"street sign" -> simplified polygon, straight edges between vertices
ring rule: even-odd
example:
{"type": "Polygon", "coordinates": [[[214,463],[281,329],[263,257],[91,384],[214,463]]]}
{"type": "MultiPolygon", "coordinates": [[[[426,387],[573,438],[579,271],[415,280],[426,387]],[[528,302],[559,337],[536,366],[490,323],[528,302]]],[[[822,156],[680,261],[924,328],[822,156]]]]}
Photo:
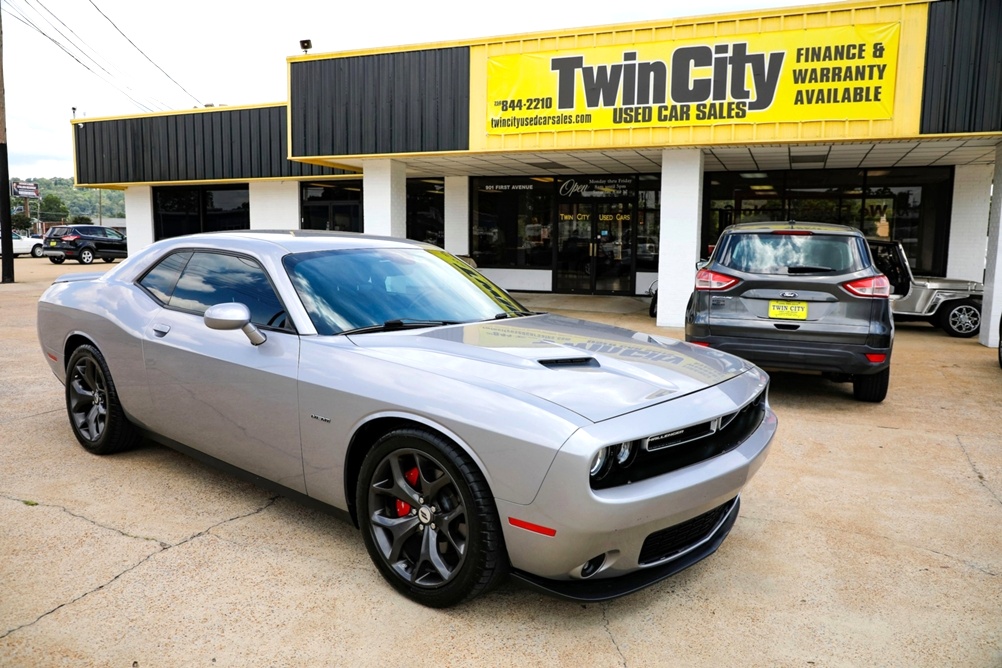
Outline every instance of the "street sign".
{"type": "Polygon", "coordinates": [[[14,197],[31,198],[40,199],[38,183],[20,182],[11,182],[11,195],[14,197]]]}

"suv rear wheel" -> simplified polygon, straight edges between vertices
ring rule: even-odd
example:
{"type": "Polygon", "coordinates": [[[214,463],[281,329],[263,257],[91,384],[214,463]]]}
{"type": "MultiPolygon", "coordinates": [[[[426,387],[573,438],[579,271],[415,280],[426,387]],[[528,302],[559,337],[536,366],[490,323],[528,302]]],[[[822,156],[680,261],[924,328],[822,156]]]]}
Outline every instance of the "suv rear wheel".
{"type": "Polygon", "coordinates": [[[885,398],[887,393],[889,382],[889,367],[875,374],[863,375],[855,375],[853,378],[853,392],[855,400],[877,403],[882,402],[885,398]]]}
{"type": "Polygon", "coordinates": [[[89,265],[94,261],[95,257],[94,250],[90,248],[84,248],[80,250],[78,257],[78,261],[82,264],[89,265]]]}

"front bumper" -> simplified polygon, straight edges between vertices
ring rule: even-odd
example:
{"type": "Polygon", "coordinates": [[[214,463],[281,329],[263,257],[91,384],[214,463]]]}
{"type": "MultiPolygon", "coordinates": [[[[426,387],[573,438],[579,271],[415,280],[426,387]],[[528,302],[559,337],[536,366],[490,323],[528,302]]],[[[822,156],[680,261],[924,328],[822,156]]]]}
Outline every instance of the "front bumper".
{"type": "Polygon", "coordinates": [[[620,596],[655,583],[714,553],[737,519],[739,493],[762,464],[777,427],[777,418],[766,402],[762,420],[744,441],[727,452],[664,474],[620,486],[593,491],[588,484],[588,467],[599,446],[661,433],[667,429],[730,413],[767,388],[769,378],[760,369],[753,369],[722,384],[650,408],[593,425],[576,433],[556,456],[533,503],[525,505],[496,500],[514,575],[534,586],[563,597],[579,600],[601,600],[620,596]],[[686,544],[663,555],[655,549],[652,559],[650,541],[708,516],[715,511],[721,512],[710,524],[696,528],[693,535],[683,537],[686,544]],[[552,536],[521,527],[527,524],[548,529],[552,536]],[[589,561],[602,561],[590,575],[585,575],[589,561]]]}

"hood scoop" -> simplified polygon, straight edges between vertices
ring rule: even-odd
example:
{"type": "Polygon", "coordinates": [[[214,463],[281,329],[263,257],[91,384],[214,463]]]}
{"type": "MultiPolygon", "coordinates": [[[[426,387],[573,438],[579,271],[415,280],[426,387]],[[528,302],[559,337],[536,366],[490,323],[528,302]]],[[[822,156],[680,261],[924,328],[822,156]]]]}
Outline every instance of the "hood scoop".
{"type": "Polygon", "coordinates": [[[588,356],[580,356],[578,357],[552,358],[548,359],[537,359],[538,363],[544,367],[553,368],[584,367],[592,367],[597,368],[601,366],[594,357],[588,356]]]}

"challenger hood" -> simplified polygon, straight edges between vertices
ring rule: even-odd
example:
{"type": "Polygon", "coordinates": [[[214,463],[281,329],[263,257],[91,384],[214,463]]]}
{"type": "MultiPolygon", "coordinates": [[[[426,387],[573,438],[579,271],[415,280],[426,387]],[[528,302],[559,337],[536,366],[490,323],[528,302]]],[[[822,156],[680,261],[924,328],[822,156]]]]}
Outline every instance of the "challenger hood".
{"type": "Polygon", "coordinates": [[[410,367],[517,395],[524,393],[555,404],[596,422],[689,394],[725,381],[746,371],[752,365],[737,357],[681,342],[591,322],[550,315],[542,315],[437,328],[353,335],[349,338],[366,353],[410,367]]]}

